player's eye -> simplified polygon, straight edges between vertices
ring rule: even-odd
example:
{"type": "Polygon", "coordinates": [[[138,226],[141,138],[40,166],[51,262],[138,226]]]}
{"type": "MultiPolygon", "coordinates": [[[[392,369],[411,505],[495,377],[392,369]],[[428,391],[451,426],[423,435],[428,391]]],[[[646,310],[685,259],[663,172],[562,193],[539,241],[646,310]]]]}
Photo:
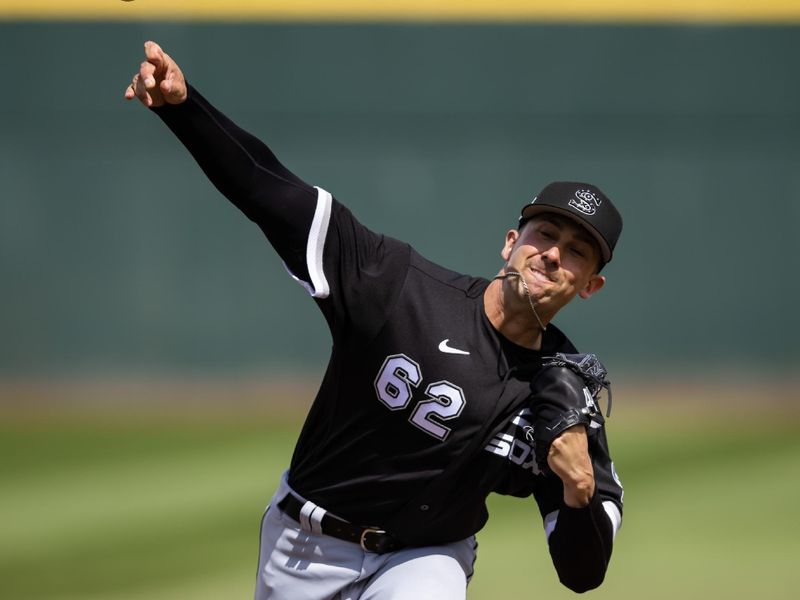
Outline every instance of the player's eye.
{"type": "Polygon", "coordinates": [[[586,255],[585,251],[584,251],[580,248],[572,246],[571,248],[570,246],[570,252],[575,255],[579,257],[584,258],[586,255]]]}

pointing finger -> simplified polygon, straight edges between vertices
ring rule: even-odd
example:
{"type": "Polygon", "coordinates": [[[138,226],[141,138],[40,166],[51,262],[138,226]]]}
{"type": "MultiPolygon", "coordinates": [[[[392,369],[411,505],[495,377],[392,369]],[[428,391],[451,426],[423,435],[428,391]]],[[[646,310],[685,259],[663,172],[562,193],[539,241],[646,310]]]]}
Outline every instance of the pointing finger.
{"type": "Polygon", "coordinates": [[[153,61],[161,61],[163,56],[163,51],[160,46],[156,43],[152,41],[147,41],[144,45],[144,50],[145,56],[148,60],[153,61]]]}
{"type": "Polygon", "coordinates": [[[168,64],[168,57],[157,43],[151,41],[145,42],[145,56],[148,62],[154,65],[157,74],[162,74],[166,71],[168,64]]]}

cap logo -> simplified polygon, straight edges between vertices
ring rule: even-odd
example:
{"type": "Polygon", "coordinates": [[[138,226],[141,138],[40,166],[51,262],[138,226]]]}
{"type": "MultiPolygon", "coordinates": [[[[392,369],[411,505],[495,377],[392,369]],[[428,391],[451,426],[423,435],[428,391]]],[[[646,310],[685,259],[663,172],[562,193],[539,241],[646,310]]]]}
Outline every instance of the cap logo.
{"type": "Polygon", "coordinates": [[[575,197],[571,199],[568,204],[572,207],[586,215],[594,215],[597,208],[601,205],[601,200],[591,191],[587,189],[583,189],[575,191],[575,197]]]}

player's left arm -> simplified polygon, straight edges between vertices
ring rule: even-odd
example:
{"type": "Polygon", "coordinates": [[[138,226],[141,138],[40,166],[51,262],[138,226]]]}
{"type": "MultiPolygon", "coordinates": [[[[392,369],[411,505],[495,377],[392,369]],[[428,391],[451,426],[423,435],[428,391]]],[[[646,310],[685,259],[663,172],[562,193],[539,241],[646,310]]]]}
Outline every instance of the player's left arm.
{"type": "Polygon", "coordinates": [[[610,412],[610,387],[605,368],[593,354],[558,354],[548,358],[532,384],[532,407],[533,427],[531,433],[537,465],[546,476],[541,478],[535,493],[545,520],[550,553],[561,583],[573,590],[580,592],[598,587],[603,581],[610,560],[615,534],[621,523],[623,491],[609,454],[604,419],[597,403],[601,390],[607,389],[610,412]]]}
{"type": "Polygon", "coordinates": [[[621,525],[623,490],[609,454],[604,424],[597,427],[579,425],[568,430],[554,441],[547,461],[554,474],[548,477],[549,491],[536,497],[540,504],[549,502],[550,506],[545,515],[545,526],[550,554],[561,583],[578,593],[596,588],[603,582],[610,560],[615,536],[621,525]]]}

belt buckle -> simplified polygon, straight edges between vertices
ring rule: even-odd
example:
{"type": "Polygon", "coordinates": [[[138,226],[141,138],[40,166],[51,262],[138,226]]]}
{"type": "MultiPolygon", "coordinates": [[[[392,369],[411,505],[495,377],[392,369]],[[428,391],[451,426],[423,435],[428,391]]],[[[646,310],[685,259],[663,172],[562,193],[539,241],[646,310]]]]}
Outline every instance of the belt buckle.
{"type": "MultiPolygon", "coordinates": [[[[381,535],[387,533],[384,530],[376,528],[365,528],[362,532],[360,538],[360,545],[363,550],[367,552],[380,553],[377,545],[372,549],[367,546],[368,542],[367,538],[368,534],[381,535]]],[[[379,538],[374,542],[377,544],[379,538]]]]}

